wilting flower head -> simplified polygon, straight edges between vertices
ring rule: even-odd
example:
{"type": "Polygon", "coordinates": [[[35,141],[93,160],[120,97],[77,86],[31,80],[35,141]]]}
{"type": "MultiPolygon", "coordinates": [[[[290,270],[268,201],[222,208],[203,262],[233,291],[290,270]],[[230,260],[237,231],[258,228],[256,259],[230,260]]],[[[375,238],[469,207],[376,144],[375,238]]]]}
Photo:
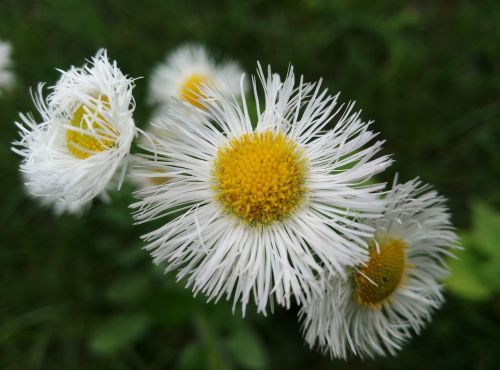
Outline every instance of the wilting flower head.
{"type": "Polygon", "coordinates": [[[12,84],[14,80],[14,76],[10,70],[11,62],[11,44],[7,43],[0,40],[0,96],[4,89],[8,88],[12,84]]]}
{"type": "Polygon", "coordinates": [[[305,339],[311,347],[317,345],[333,357],[345,359],[351,353],[362,357],[378,355],[393,354],[411,337],[412,331],[419,332],[430,319],[432,312],[443,303],[441,280],[448,274],[445,259],[457,245],[457,239],[450,222],[450,216],[444,204],[445,199],[416,179],[403,184],[396,185],[386,194],[387,207],[383,218],[366,220],[367,224],[376,228],[375,236],[371,241],[368,261],[353,268],[347,279],[331,278],[326,282],[325,290],[309,304],[303,307],[300,314],[304,323],[305,339]]]}
{"type": "Polygon", "coordinates": [[[152,103],[159,105],[169,105],[172,98],[176,98],[188,103],[197,108],[203,108],[201,101],[204,97],[203,86],[208,85],[218,90],[224,97],[228,98],[233,95],[238,96],[240,93],[240,82],[243,73],[239,65],[232,61],[223,61],[217,64],[210,56],[202,45],[188,44],[179,48],[167,56],[166,61],[155,68],[150,81],[150,99],[152,103]]]}
{"type": "Polygon", "coordinates": [[[76,212],[97,195],[102,195],[113,177],[125,164],[136,129],[132,116],[134,105],[132,94],[133,81],[122,73],[115,62],[110,63],[105,50],[100,50],[88,65],[78,68],[73,67],[67,71],[63,71],[60,80],[51,88],[52,92],[44,99],[42,92],[42,83],[34,97],[35,104],[42,117],[41,123],[37,123],[31,115],[20,114],[21,122],[16,123],[20,130],[21,139],[14,143],[14,151],[21,155],[23,159],[20,167],[26,187],[31,195],[41,199],[41,203],[53,205],[56,210],[61,211],[76,212]]]}
{"type": "MultiPolygon", "coordinates": [[[[134,204],[136,220],[143,222],[169,215],[178,215],[160,228],[144,236],[157,263],[167,261],[166,271],[178,270],[178,279],[185,278],[195,293],[202,292],[215,301],[224,295],[242,303],[243,311],[252,296],[259,311],[264,313],[269,299],[288,307],[292,296],[304,304],[319,287],[317,277],[325,269],[332,273],[343,273],[346,267],[356,265],[367,259],[368,251],[365,239],[373,235],[373,229],[355,220],[360,217],[377,217],[382,213],[384,203],[377,197],[382,185],[365,185],[364,181],[387,167],[391,161],[385,156],[374,159],[383,142],[371,142],[376,136],[352,109],[352,104],[337,107],[336,98],[327,95],[319,84],[297,83],[291,68],[284,82],[269,70],[266,77],[259,66],[258,76],[263,86],[264,108],[255,101],[257,121],[253,127],[244,93],[242,106],[233,98],[227,98],[219,90],[208,87],[205,91],[209,97],[204,103],[207,110],[193,116],[184,114],[183,105],[173,104],[168,117],[156,125],[165,128],[172,135],[159,138],[155,153],[143,157],[150,165],[164,168],[170,180],[162,185],[137,192],[142,201],[134,204]]],[[[254,79],[254,97],[260,92],[254,79]]]]}

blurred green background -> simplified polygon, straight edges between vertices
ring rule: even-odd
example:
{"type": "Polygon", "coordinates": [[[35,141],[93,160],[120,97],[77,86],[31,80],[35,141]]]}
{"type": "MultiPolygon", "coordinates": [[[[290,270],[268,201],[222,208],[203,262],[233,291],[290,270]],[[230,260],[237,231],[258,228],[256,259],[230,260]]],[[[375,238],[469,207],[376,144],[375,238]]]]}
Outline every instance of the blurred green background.
{"type": "Polygon", "coordinates": [[[4,196],[0,205],[0,369],[215,369],[448,369],[499,369],[500,357],[500,3],[496,1],[341,1],[325,0],[279,1],[249,0],[243,1],[61,0],[0,0],[0,38],[12,41],[17,85],[0,99],[0,191],[4,196]],[[199,41],[217,53],[238,59],[247,71],[254,71],[257,59],[283,73],[291,62],[309,81],[322,77],[333,92],[342,91],[341,100],[356,99],[365,119],[375,119],[374,127],[388,141],[384,150],[398,160],[383,180],[390,180],[396,170],[404,181],[419,175],[449,198],[454,221],[467,248],[454,263],[445,305],[421,335],[414,338],[397,357],[372,360],[332,361],[304,345],[296,318],[297,307],[265,317],[250,312],[245,320],[231,313],[230,304],[205,304],[153,266],[138,237],[152,226],[133,226],[128,211],[130,187],[113,196],[112,205],[97,203],[84,217],[57,217],[24,195],[18,171],[19,159],[9,149],[17,134],[13,123],[19,111],[33,111],[28,89],[39,81],[56,82],[58,69],[80,64],[104,46],[126,74],[139,78],[135,92],[138,124],[145,128],[151,112],[145,101],[148,74],[167,52],[187,41],[199,41]]]}

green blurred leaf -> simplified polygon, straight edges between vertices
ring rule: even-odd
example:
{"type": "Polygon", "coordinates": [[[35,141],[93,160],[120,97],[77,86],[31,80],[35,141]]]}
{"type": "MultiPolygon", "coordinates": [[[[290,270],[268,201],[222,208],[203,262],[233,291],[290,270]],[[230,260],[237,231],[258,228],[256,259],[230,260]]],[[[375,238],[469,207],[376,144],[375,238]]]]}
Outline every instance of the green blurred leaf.
{"type": "Polygon", "coordinates": [[[130,314],[126,315],[115,316],[108,319],[99,325],[91,336],[89,345],[92,351],[98,354],[108,354],[116,352],[129,346],[137,340],[147,329],[149,321],[146,315],[139,314],[130,314]]]}
{"type": "Polygon", "coordinates": [[[473,230],[476,243],[478,248],[485,253],[496,259],[499,264],[500,262],[500,213],[496,212],[496,210],[485,203],[477,201],[472,205],[473,223],[474,228],[473,230]]]}
{"type": "Polygon", "coordinates": [[[206,367],[211,370],[230,370],[233,368],[227,358],[218,336],[219,333],[213,325],[213,323],[202,313],[196,315],[195,320],[194,319],[201,341],[202,341],[204,350],[206,367]]]}
{"type": "Polygon", "coordinates": [[[137,274],[128,276],[115,280],[109,288],[107,293],[107,297],[112,301],[117,302],[123,302],[134,301],[138,299],[143,296],[147,293],[148,287],[148,280],[145,276],[137,274]]]}
{"type": "Polygon", "coordinates": [[[448,280],[448,284],[452,292],[463,297],[474,300],[484,300],[490,297],[500,289],[500,214],[487,204],[481,201],[477,201],[472,204],[473,229],[468,233],[464,233],[461,237],[464,250],[456,253],[458,260],[451,260],[450,265],[452,273],[448,280]]]}
{"type": "Polygon", "coordinates": [[[484,282],[480,273],[480,264],[475,260],[471,249],[467,249],[457,252],[456,254],[458,259],[452,259],[449,261],[451,273],[447,281],[447,285],[452,292],[460,296],[473,300],[486,300],[492,293],[492,287],[484,283],[484,282]]]}
{"type": "Polygon", "coordinates": [[[183,370],[197,370],[206,368],[203,363],[202,359],[203,360],[205,356],[202,346],[198,342],[194,342],[186,346],[180,356],[178,369],[183,370]]]}
{"type": "Polygon", "coordinates": [[[235,359],[237,363],[247,368],[254,369],[262,369],[268,367],[268,359],[266,351],[259,338],[250,326],[242,322],[236,326],[234,331],[228,339],[227,344],[228,349],[235,359]]]}

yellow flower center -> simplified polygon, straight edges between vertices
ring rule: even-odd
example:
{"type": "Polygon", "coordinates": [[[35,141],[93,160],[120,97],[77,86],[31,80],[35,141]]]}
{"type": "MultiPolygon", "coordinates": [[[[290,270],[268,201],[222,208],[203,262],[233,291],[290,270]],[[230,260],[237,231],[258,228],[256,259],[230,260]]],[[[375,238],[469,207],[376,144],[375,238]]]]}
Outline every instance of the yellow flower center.
{"type": "Polygon", "coordinates": [[[370,246],[368,263],[359,267],[355,277],[356,285],[356,297],[359,303],[374,307],[378,307],[399,287],[402,282],[406,266],[406,256],[405,251],[407,246],[405,242],[399,239],[390,239],[380,243],[378,252],[375,245],[370,246]]]}
{"type": "Polygon", "coordinates": [[[108,149],[116,144],[116,137],[119,132],[109,124],[98,110],[99,101],[103,109],[110,109],[109,101],[106,96],[99,96],[98,101],[95,105],[90,106],[82,104],[74,111],[73,116],[69,124],[77,129],[68,129],[66,132],[66,141],[68,149],[74,156],[81,159],[85,159],[95,154],[108,149]]]}
{"type": "Polygon", "coordinates": [[[276,134],[270,131],[265,132],[246,134],[238,138],[231,140],[225,148],[219,150],[217,158],[214,163],[213,172],[216,182],[216,198],[228,212],[235,215],[250,225],[265,224],[285,218],[300,204],[304,197],[306,190],[304,186],[305,178],[305,159],[295,143],[287,138],[281,133],[276,134]]]}
{"type": "Polygon", "coordinates": [[[204,75],[195,73],[188,76],[183,83],[180,88],[179,93],[180,98],[185,101],[199,108],[204,109],[204,105],[202,101],[205,97],[202,91],[203,86],[209,83],[209,78],[204,75]]]}

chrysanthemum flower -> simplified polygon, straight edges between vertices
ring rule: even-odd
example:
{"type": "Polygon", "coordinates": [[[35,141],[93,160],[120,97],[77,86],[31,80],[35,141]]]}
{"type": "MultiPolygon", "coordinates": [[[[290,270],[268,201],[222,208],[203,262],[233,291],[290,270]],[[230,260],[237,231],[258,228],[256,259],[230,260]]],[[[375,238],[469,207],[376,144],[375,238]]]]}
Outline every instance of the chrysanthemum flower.
{"type": "Polygon", "coordinates": [[[205,49],[201,45],[189,44],[179,48],[167,56],[166,60],[155,69],[150,80],[150,99],[153,104],[162,105],[169,105],[172,98],[177,98],[197,108],[203,108],[202,101],[204,97],[203,88],[204,85],[209,85],[217,89],[225,97],[236,96],[240,94],[240,82],[242,71],[238,64],[232,61],[224,61],[217,63],[211,58],[205,49]]]}
{"type": "MultiPolygon", "coordinates": [[[[168,181],[168,177],[165,168],[148,159],[146,159],[140,156],[134,156],[132,159],[130,168],[129,179],[137,188],[142,189],[150,187],[162,185],[168,181]]],[[[164,128],[154,125],[150,125],[146,130],[142,132],[138,140],[138,146],[151,153],[155,153],[158,151],[157,147],[161,145],[161,139],[170,135],[164,128]]],[[[157,118],[160,119],[164,115],[158,115],[157,118]]]]}
{"type": "Polygon", "coordinates": [[[411,337],[412,331],[418,333],[430,319],[432,312],[443,303],[441,280],[447,276],[446,257],[451,255],[453,249],[457,247],[457,239],[450,222],[450,216],[444,204],[445,199],[416,179],[404,184],[396,185],[386,194],[387,207],[383,218],[367,220],[367,224],[376,228],[375,238],[371,241],[368,261],[352,270],[347,279],[333,278],[326,281],[325,290],[302,308],[300,315],[304,323],[305,339],[311,347],[317,345],[333,357],[345,359],[351,353],[362,357],[379,355],[394,354],[411,337]]]}
{"type": "MultiPolygon", "coordinates": [[[[252,296],[259,311],[265,313],[269,299],[288,307],[292,296],[304,304],[319,287],[317,277],[325,268],[332,273],[343,273],[346,266],[354,266],[367,259],[368,253],[365,238],[373,235],[373,230],[353,218],[380,216],[384,204],[377,195],[384,185],[367,185],[363,182],[391,164],[387,155],[373,159],[382,146],[382,141],[371,142],[376,136],[352,109],[352,104],[336,109],[336,97],[328,96],[319,84],[296,83],[292,69],[283,82],[269,70],[267,78],[259,67],[259,77],[263,86],[265,109],[261,111],[259,101],[255,101],[257,122],[253,128],[244,94],[242,107],[234,98],[228,99],[218,90],[207,88],[206,112],[193,116],[185,115],[182,104],[173,105],[169,116],[155,125],[165,128],[172,135],[157,139],[156,153],[142,157],[155,166],[160,166],[168,173],[169,181],[162,185],[137,192],[142,201],[133,205],[136,219],[143,222],[169,215],[176,215],[172,221],[144,236],[157,263],[167,261],[166,271],[178,269],[178,279],[187,278],[187,285],[215,300],[225,295],[241,302],[243,311],[252,296]],[[333,129],[326,129],[331,122],[333,129]]],[[[254,78],[254,95],[257,99],[259,92],[254,78]]]]}
{"type": "Polygon", "coordinates": [[[44,99],[42,92],[43,84],[40,85],[34,98],[35,104],[42,117],[42,121],[38,124],[31,115],[20,114],[21,122],[16,123],[20,130],[21,140],[14,142],[14,151],[23,157],[20,169],[23,173],[25,184],[30,194],[41,199],[42,204],[52,204],[57,211],[76,212],[96,196],[103,195],[110,181],[116,173],[121,176],[129,154],[131,143],[136,131],[132,115],[134,104],[132,95],[133,81],[122,73],[117,66],[116,62],[110,63],[105,50],[100,50],[88,65],[78,68],[73,67],[68,71],[62,72],[62,76],[55,86],[51,87],[52,92],[44,99]]]}
{"type": "Polygon", "coordinates": [[[13,74],[10,70],[11,64],[11,45],[8,43],[0,40],[0,96],[3,91],[7,88],[13,84],[14,78],[13,74]]]}

